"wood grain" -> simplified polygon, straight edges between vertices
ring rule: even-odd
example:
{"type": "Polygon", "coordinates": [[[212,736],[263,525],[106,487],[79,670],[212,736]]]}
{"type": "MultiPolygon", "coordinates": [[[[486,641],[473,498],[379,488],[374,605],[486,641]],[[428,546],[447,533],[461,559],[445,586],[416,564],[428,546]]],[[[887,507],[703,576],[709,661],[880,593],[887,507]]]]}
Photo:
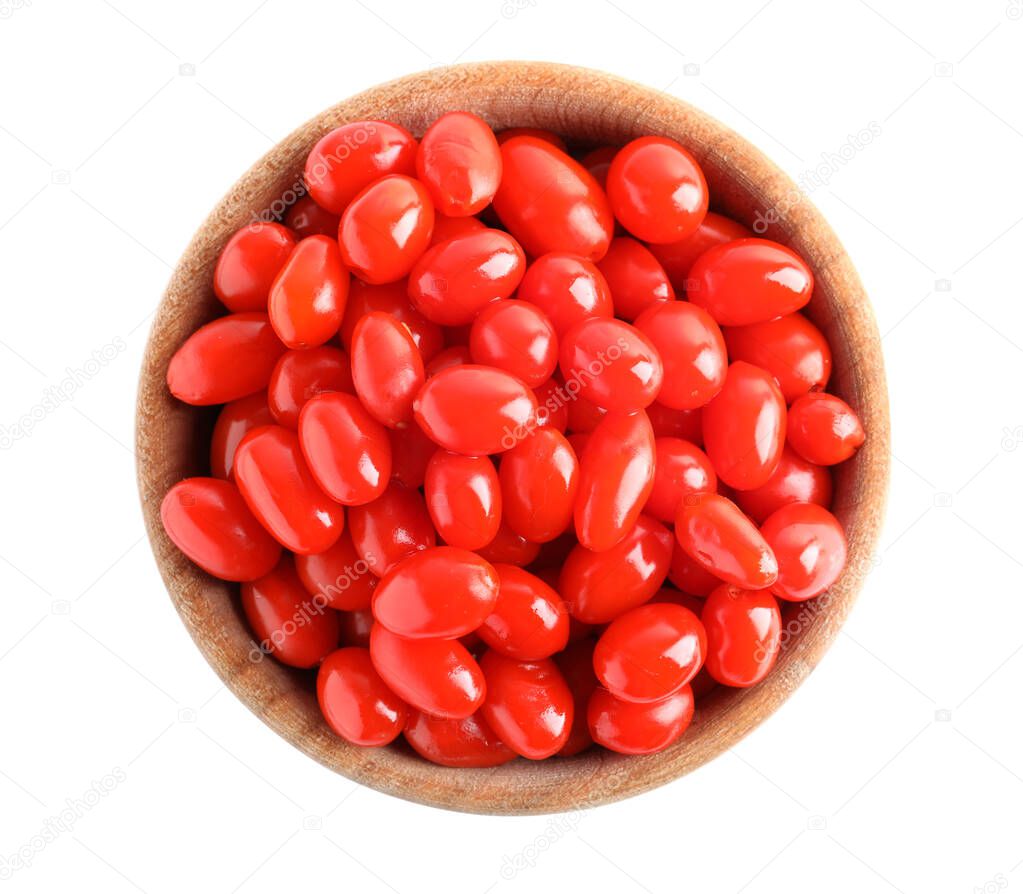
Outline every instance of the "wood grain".
{"type": "MultiPolygon", "coordinates": [[[[478,813],[523,814],[581,809],[635,795],[688,773],[730,748],[772,714],[809,674],[838,633],[869,570],[884,511],[889,471],[888,403],[880,342],[873,314],[854,267],[830,227],[789,178],[749,143],[700,111],[667,95],[597,71],[545,63],[497,62],[436,69],[379,86],[328,109],[284,139],[240,179],[201,226],[177,266],[156,315],[141,372],[137,411],[138,480],[149,538],[170,596],[200,651],[234,694],[278,734],[327,767],[372,788],[424,804],[478,813]],[[159,502],[171,483],[204,470],[210,416],[172,400],[164,382],[171,353],[200,325],[222,311],[210,287],[215,257],[234,230],[272,208],[297,183],[306,154],[322,134],[345,122],[369,118],[394,120],[419,135],[443,111],[474,111],[497,129],[514,126],[546,127],[580,142],[617,145],[644,134],[663,134],[681,142],[697,155],[709,182],[714,207],[750,226],[773,210],[778,216],[763,234],[790,245],[811,264],[817,287],[807,313],[829,338],[835,355],[832,388],[859,412],[869,437],[855,458],[841,467],[836,482],[836,512],[849,535],[850,567],[830,592],[808,604],[789,607],[789,634],[776,669],[763,684],[746,691],[718,688],[699,704],[695,721],[681,742],[658,756],[625,757],[594,749],[572,758],[533,762],[521,759],[493,770],[454,770],[427,764],[403,745],[371,750],[349,746],[330,733],[318,713],[310,674],[291,671],[270,660],[250,661],[253,644],[238,607],[235,589],[202,573],[173,547],[159,524],[159,502]]],[[[779,724],[769,734],[787,735],[779,724]]]]}

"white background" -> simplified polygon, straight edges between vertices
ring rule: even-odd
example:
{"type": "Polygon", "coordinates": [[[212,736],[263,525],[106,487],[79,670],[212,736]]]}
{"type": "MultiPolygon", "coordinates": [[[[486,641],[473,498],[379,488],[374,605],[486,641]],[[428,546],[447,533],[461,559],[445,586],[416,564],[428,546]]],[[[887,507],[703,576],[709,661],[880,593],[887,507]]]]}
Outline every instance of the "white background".
{"type": "Polygon", "coordinates": [[[998,0],[898,3],[796,0],[682,3],[483,0],[472,4],[180,0],[161,4],[130,0],[0,0],[0,419],[5,435],[71,374],[70,395],[0,453],[0,696],[0,857],[31,853],[31,866],[1,873],[0,891],[261,891],[342,889],[356,891],[696,891],[963,892],[1023,889],[1023,770],[1020,491],[1023,484],[1023,320],[1020,260],[1023,255],[1023,3],[998,0]],[[483,818],[413,806],[337,778],[280,740],[226,692],[190,641],[166,597],[146,543],[135,491],[132,449],[135,382],[151,315],[174,262],[202,218],[236,177],[281,137],[324,107],[375,83],[437,64],[496,58],[554,59],[610,70],[690,100],[746,135],[796,178],[820,165],[828,182],[811,190],[862,271],[883,332],[892,397],[894,464],[890,508],[876,567],[840,639],[804,687],[738,748],[687,778],[625,803],[563,817],[483,818]],[[33,840],[50,817],[87,794],[94,803],[39,851],[33,840]],[[876,125],[877,137],[839,164],[851,135],[876,125]]]}

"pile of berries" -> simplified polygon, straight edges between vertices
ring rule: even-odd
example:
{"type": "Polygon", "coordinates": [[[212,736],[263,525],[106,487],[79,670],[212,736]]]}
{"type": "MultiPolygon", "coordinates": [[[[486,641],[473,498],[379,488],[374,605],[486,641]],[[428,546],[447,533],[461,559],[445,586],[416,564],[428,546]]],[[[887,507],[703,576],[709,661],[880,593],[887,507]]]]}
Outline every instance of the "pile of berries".
{"type": "Polygon", "coordinates": [[[783,604],[813,599],[834,584],[846,562],[845,534],[831,511],[831,466],[850,458],[865,438],[856,413],[826,390],[833,360],[826,338],[801,312],[813,294],[813,273],[797,254],[710,210],[706,178],[692,155],[674,140],[648,135],[624,145],[571,153],[558,135],[528,128],[495,132],[475,114],[454,111],[433,122],[419,141],[393,122],[353,121],[323,136],[307,158],[304,195],[279,220],[256,221],[235,232],[218,258],[211,287],[228,312],[193,333],[171,359],[166,380],[173,396],[194,406],[221,405],[210,445],[209,474],[173,485],[161,505],[164,529],[186,556],[218,579],[241,582],[241,604],[255,637],[253,655],[312,670],[324,719],[337,735],[360,746],[384,746],[402,735],[423,758],[448,766],[494,766],[518,756],[535,759],[576,754],[594,744],[628,754],[655,753],[679,740],[692,719],[695,698],[715,686],[750,687],[768,675],[780,650],[783,604]]]}

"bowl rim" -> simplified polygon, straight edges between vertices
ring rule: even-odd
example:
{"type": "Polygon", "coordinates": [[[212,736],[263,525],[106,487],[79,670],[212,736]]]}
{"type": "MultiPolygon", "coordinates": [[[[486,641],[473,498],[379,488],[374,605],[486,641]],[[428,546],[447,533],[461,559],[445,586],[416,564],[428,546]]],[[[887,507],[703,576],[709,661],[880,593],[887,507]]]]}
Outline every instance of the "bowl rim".
{"type": "Polygon", "coordinates": [[[325,766],[357,782],[413,802],[472,813],[535,814],[589,808],[642,793],[684,775],[726,751],[768,718],[799,686],[833,642],[871,568],[884,513],[890,464],[888,400],[880,338],[872,310],[851,261],[826,220],[786,174],[750,143],[702,111],[670,95],[600,71],[555,63],[505,61],[453,65],[406,76],[370,89],[326,109],[279,142],[240,178],[199,227],[173,272],[152,324],[140,373],[136,418],[137,479],[149,542],[169,594],[185,626],[208,663],[240,701],[287,741],[325,766]],[[452,769],[429,764],[405,746],[370,749],[347,745],[327,730],[309,688],[309,673],[294,672],[272,661],[252,661],[252,644],[229,586],[212,578],[185,559],[169,541],[160,523],[159,502],[171,483],[202,468],[199,451],[207,415],[173,401],[165,385],[167,362],[185,336],[216,313],[210,278],[217,253],[237,227],[274,211],[274,200],[299,185],[300,161],[320,136],[344,122],[370,119],[398,121],[417,134],[440,112],[460,109],[477,112],[497,129],[514,126],[542,127],[591,143],[614,142],[649,133],[676,137],[697,156],[712,186],[712,206],[748,224],[759,219],[765,236],[792,246],[813,268],[817,286],[807,315],[827,334],[835,354],[834,387],[860,414],[869,438],[856,456],[836,470],[834,511],[844,524],[849,544],[849,566],[829,592],[786,615],[786,643],[775,669],[760,685],[744,690],[716,689],[698,704],[692,726],[680,742],[658,755],[626,757],[595,748],[571,758],[532,762],[520,759],[493,769],[452,769]]]}

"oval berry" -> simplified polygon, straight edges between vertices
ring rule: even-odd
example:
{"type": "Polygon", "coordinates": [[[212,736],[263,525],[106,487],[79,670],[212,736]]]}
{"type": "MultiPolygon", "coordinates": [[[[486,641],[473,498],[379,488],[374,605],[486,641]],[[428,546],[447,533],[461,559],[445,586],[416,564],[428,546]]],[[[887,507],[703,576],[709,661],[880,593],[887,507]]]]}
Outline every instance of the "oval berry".
{"type": "Polygon", "coordinates": [[[500,740],[478,712],[462,719],[448,719],[433,717],[420,711],[410,710],[404,734],[409,744],[420,756],[433,763],[448,767],[490,768],[498,766],[514,759],[518,756],[500,740]]]}
{"type": "Polygon", "coordinates": [[[430,438],[447,450],[468,455],[485,455],[499,453],[510,448],[525,435],[537,409],[536,396],[520,380],[503,371],[473,364],[467,364],[446,369],[427,381],[415,398],[414,409],[415,419],[430,438]]]}
{"type": "Polygon", "coordinates": [[[571,523],[579,484],[579,463],[571,446],[563,434],[552,428],[539,428],[524,438],[502,456],[499,472],[504,520],[511,529],[528,540],[539,543],[549,542],[567,530],[571,523]]]}
{"type": "Polygon", "coordinates": [[[486,680],[487,696],[480,712],[498,736],[515,752],[530,759],[539,760],[555,754],[566,742],[571,729],[574,708],[572,695],[556,664],[549,659],[525,662],[512,659],[493,651],[488,651],[479,663],[486,680]]]}
{"type": "Polygon", "coordinates": [[[823,393],[809,393],[796,400],[789,411],[787,433],[788,442],[797,453],[809,462],[825,466],[836,464],[850,458],[865,441],[864,429],[858,417],[848,404],[836,396],[823,393]]]}
{"type": "Polygon", "coordinates": [[[330,497],[347,506],[361,505],[373,501],[382,494],[391,476],[391,446],[384,427],[369,414],[358,398],[350,394],[330,393],[312,398],[302,410],[298,429],[303,454],[316,481],[330,497]]]}
{"type": "Polygon", "coordinates": [[[758,524],[784,505],[795,502],[811,502],[826,508],[830,507],[833,488],[831,474],[827,467],[816,465],[805,460],[786,444],[775,472],[762,487],[735,493],[735,501],[742,511],[758,524]]]}
{"type": "Polygon", "coordinates": [[[701,617],[707,636],[707,654],[705,667],[710,676],[719,683],[734,687],[749,687],[763,679],[772,668],[779,653],[781,637],[781,615],[777,602],[770,592],[740,589],[723,584],[712,592],[705,601],[701,617]]]}
{"type": "Polygon", "coordinates": [[[438,533],[447,545],[473,550],[486,546],[496,535],[502,519],[502,494],[497,472],[491,460],[485,456],[465,456],[440,449],[436,451],[427,466],[424,481],[424,493],[429,514],[438,533]]]}
{"type": "Polygon", "coordinates": [[[596,688],[590,699],[588,709],[588,722],[591,734],[595,742],[614,752],[633,755],[656,753],[665,749],[680,739],[692,720],[694,705],[691,687],[686,686],[661,700],[643,703],[631,702],[619,699],[602,687],[596,688]]]}
{"type": "Polygon", "coordinates": [[[393,480],[381,496],[370,503],[349,508],[349,526],[354,546],[373,574],[380,578],[395,564],[415,552],[433,547],[437,539],[420,492],[393,480]]]}
{"type": "Polygon", "coordinates": [[[270,319],[275,331],[282,342],[290,348],[308,348],[323,344],[337,333],[344,313],[349,289],[349,272],[342,262],[337,240],[332,237],[317,235],[301,240],[274,281],[270,291],[268,306],[270,319]]]}
{"type": "Polygon", "coordinates": [[[791,503],[780,508],[765,520],[760,531],[776,556],[779,576],[771,589],[775,595],[790,601],[805,601],[821,594],[834,584],[845,566],[847,555],[847,544],[842,526],[831,512],[820,506],[810,503],[791,503]]]}
{"type": "Polygon", "coordinates": [[[604,276],[612,294],[615,316],[632,322],[645,310],[655,304],[675,301],[675,292],[663,268],[648,248],[638,241],[629,237],[618,237],[613,239],[606,255],[597,265],[604,276]]]}
{"type": "Polygon", "coordinates": [[[229,240],[218,256],[213,275],[213,288],[218,299],[232,312],[266,311],[271,287],[278,273],[284,266],[297,243],[294,233],[280,224],[268,222],[256,222],[241,228],[229,240]]]}
{"type": "Polygon", "coordinates": [[[381,121],[356,121],[342,125],[320,139],[309,154],[305,165],[304,180],[314,200],[327,211],[340,215],[354,198],[366,187],[383,176],[391,174],[414,175],[417,145],[415,139],[404,128],[392,123],[381,121]]]}
{"type": "Polygon", "coordinates": [[[469,346],[473,362],[502,369],[518,378],[531,388],[536,388],[548,381],[558,364],[558,343],[553,325],[541,309],[522,300],[499,300],[488,305],[478,314],[470,330],[469,346]]]}
{"type": "Polygon", "coordinates": [[[643,511],[665,522],[674,523],[680,503],[687,495],[707,491],[717,491],[717,477],[709,459],[703,451],[691,443],[681,439],[668,437],[655,439],[655,456],[653,485],[643,511]]]}
{"type": "Polygon", "coordinates": [[[591,260],[599,260],[606,252],[613,233],[613,219],[607,197],[592,175],[576,161],[551,144],[535,137],[522,136],[509,139],[501,145],[503,172],[501,183],[493,200],[493,207],[501,221],[529,254],[536,257],[552,251],[569,252],[591,260]]]}
{"type": "Polygon", "coordinates": [[[813,275],[806,263],[794,252],[781,244],[764,239],[746,238],[725,243],[706,251],[691,267],[687,292],[689,301],[703,308],[722,326],[743,326],[763,322],[797,311],[809,302],[813,289],[813,275]]]}
{"type": "Polygon", "coordinates": [[[702,407],[718,394],[724,383],[728,366],[725,340],[719,327],[705,310],[686,302],[661,303],[654,305],[639,316],[635,323],[636,328],[647,337],[662,359],[664,368],[663,384],[657,395],[658,402],[670,408],[688,410],[702,407]]]}
{"type": "Polygon", "coordinates": [[[729,356],[733,361],[742,360],[766,370],[776,379],[787,404],[795,400],[810,391],[822,390],[829,380],[833,357],[823,333],[801,314],[795,313],[762,323],[728,328],[724,331],[729,356]]]}
{"type": "Polygon", "coordinates": [[[453,639],[410,639],[398,636],[379,623],[374,623],[370,636],[370,653],[374,668],[391,690],[408,704],[435,717],[457,719],[470,716],[479,708],[486,694],[486,683],[479,665],[461,643],[453,639]]]}
{"type": "Polygon", "coordinates": [[[167,373],[167,382],[170,392],[185,403],[201,406],[226,403],[265,389],[269,383],[275,364],[286,348],[274,332],[266,313],[247,312],[227,315],[204,325],[190,336],[171,358],[167,373]]]}
{"type": "Polygon", "coordinates": [[[589,624],[604,624],[628,610],[644,603],[660,588],[666,577],[671,559],[673,544],[672,532],[651,517],[641,515],[634,526],[621,542],[606,551],[594,552],[580,545],[574,547],[562,567],[558,590],[574,618],[589,624]]]}
{"type": "Polygon", "coordinates": [[[761,487],[771,478],[779,464],[786,437],[786,405],[780,390],[768,372],[738,360],[729,367],[721,391],[704,407],[702,420],[704,447],[721,481],[739,491],[761,487]]]}
{"type": "Polygon", "coordinates": [[[513,295],[525,272],[525,256],[519,244],[508,233],[493,229],[485,229],[453,238],[432,247],[417,261],[409,276],[408,293],[413,305],[428,319],[445,326],[456,326],[470,324],[477,314],[489,303],[513,295]]]}
{"type": "Polygon", "coordinates": [[[695,232],[706,214],[709,200],[708,187],[702,171],[693,156],[674,140],[657,136],[644,136],[631,141],[615,155],[607,174],[607,194],[614,216],[631,234],[644,241],[652,243],[669,243],[683,239],[695,232]]]}
{"type": "Polygon", "coordinates": [[[339,241],[343,261],[360,279],[371,284],[394,282],[408,275],[429,244],[434,224],[434,209],[424,186],[411,178],[399,175],[389,175],[370,184],[348,205],[342,216],[339,231],[339,241]]]}
{"type": "Polygon", "coordinates": [[[387,313],[373,312],[360,319],[353,332],[351,349],[352,375],[355,390],[363,404],[373,417],[387,427],[394,428],[411,421],[413,400],[425,381],[425,371],[422,357],[408,328],[387,313]]]}
{"type": "Polygon", "coordinates": [[[448,546],[441,546],[417,552],[398,563],[384,575],[375,591],[372,606],[375,619],[394,633],[407,638],[448,638],[461,636],[476,629],[493,610],[498,597],[499,579],[494,567],[470,551],[448,546]]]}
{"type": "Polygon", "coordinates": [[[341,534],[344,524],[344,508],[324,493],[315,480],[302,454],[298,435],[279,426],[265,426],[250,432],[239,445],[235,459],[235,476],[239,489],[253,513],[274,537],[287,548],[298,554],[319,553],[330,547],[341,534]]]}
{"type": "Polygon", "coordinates": [[[772,586],[778,577],[777,561],[770,547],[756,527],[733,502],[717,493],[691,494],[681,502],[675,526],[675,534],[681,547],[707,571],[719,578],[736,586],[756,590],[772,586]]]}
{"type": "Polygon", "coordinates": [[[368,649],[349,647],[336,650],[326,657],[320,666],[317,677],[317,697],[321,712],[331,730],[347,741],[360,746],[380,746],[388,744],[400,735],[406,723],[407,707],[386,685],[373,667],[368,649]]]}
{"type": "Polygon", "coordinates": [[[459,217],[476,214],[488,205],[496,192],[501,179],[502,167],[500,147],[489,125],[479,117],[469,112],[451,112],[443,115],[431,124],[420,141],[416,162],[417,177],[426,185],[437,209],[444,214],[459,217]]]}
{"type": "Polygon", "coordinates": [[[548,316],[559,338],[580,322],[591,317],[612,318],[613,304],[610,289],[602,273],[592,261],[569,253],[552,252],[543,255],[529,265],[518,289],[517,298],[536,306],[548,316]]]}
{"type": "Polygon", "coordinates": [[[664,370],[660,354],[647,335],[625,322],[615,319],[592,318],[579,323],[565,335],[561,343],[559,365],[566,382],[577,382],[579,394],[605,410],[627,412],[645,408],[657,397],[664,377],[664,370]]]}
{"type": "Polygon", "coordinates": [[[691,611],[681,605],[666,603],[655,603],[637,607],[617,617],[601,635],[596,645],[593,658],[595,672],[602,685],[618,698],[634,702],[650,702],[666,697],[691,681],[702,666],[706,651],[706,636],[699,618],[691,611]]]}
{"type": "Polygon", "coordinates": [[[635,524],[652,492],[655,466],[655,439],[647,416],[642,411],[632,414],[608,414],[593,431],[580,457],[579,489],[574,511],[575,529],[581,545],[596,552],[607,550],[621,541],[635,524]]]}
{"type": "Polygon", "coordinates": [[[500,564],[494,566],[499,578],[499,594],[492,611],[483,622],[478,631],[480,638],[491,648],[505,656],[521,661],[532,661],[549,657],[565,648],[569,634],[569,614],[559,594],[540,578],[514,565],[500,564]]]}
{"type": "Polygon", "coordinates": [[[372,594],[379,579],[370,572],[368,564],[358,555],[349,532],[345,531],[333,545],[321,553],[295,556],[295,568],[303,585],[310,594],[319,594],[332,608],[346,612],[355,612],[370,608],[372,594]]]}
{"type": "Polygon", "coordinates": [[[276,565],[281,553],[280,545],[269,535],[249,509],[236,486],[230,482],[212,478],[189,478],[175,484],[168,491],[161,504],[161,520],[168,537],[189,559],[214,576],[228,581],[246,581],[262,577],[276,565]]]}
{"type": "Polygon", "coordinates": [[[257,580],[243,583],[241,590],[241,604],[247,619],[254,632],[258,648],[264,654],[270,654],[283,664],[300,668],[314,667],[337,647],[340,634],[339,615],[320,598],[308,594],[297,575],[291,556],[285,554],[273,570],[257,580]]]}
{"type": "Polygon", "coordinates": [[[269,383],[267,399],[273,418],[278,424],[293,430],[298,429],[300,411],[310,399],[321,393],[334,392],[353,392],[353,386],[350,361],[347,354],[339,348],[324,345],[306,350],[290,350],[281,356],[274,369],[269,383]]]}

